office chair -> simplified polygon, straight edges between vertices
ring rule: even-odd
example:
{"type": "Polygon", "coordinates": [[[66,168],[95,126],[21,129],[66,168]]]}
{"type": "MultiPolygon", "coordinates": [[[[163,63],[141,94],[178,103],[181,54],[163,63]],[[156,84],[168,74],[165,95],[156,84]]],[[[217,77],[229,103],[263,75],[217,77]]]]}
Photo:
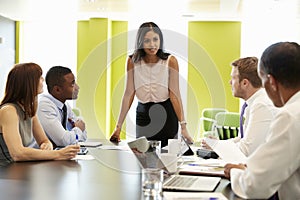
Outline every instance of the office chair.
{"type": "Polygon", "coordinates": [[[77,117],[80,116],[80,112],[79,108],[72,108],[72,110],[77,117]]]}
{"type": "Polygon", "coordinates": [[[216,122],[216,129],[220,140],[225,140],[231,138],[237,137],[238,136],[239,126],[239,122],[240,114],[235,112],[221,112],[217,114],[216,114],[215,118],[216,122]]]}
{"type": "Polygon", "coordinates": [[[202,127],[203,137],[207,137],[211,135],[212,136],[218,136],[215,131],[215,127],[214,127],[216,123],[215,117],[216,115],[217,114],[221,112],[226,112],[228,111],[224,108],[206,108],[202,110],[202,115],[200,118],[200,124],[202,127]]]}

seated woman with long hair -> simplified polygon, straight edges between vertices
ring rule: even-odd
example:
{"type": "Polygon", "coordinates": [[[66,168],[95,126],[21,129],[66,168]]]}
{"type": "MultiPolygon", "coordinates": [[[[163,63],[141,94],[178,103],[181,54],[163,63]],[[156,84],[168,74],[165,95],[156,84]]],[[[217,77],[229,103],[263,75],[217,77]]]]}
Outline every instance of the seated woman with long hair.
{"type": "Polygon", "coordinates": [[[52,144],[45,134],[36,115],[38,94],[43,92],[43,83],[42,70],[40,66],[34,63],[21,63],[14,66],[9,73],[7,79],[4,97],[0,105],[0,166],[16,161],[47,160],[68,160],[74,158],[79,150],[79,145],[71,145],[60,150],[54,151],[52,144]],[[30,146],[35,140],[40,147],[39,149],[31,148],[30,146]]]}

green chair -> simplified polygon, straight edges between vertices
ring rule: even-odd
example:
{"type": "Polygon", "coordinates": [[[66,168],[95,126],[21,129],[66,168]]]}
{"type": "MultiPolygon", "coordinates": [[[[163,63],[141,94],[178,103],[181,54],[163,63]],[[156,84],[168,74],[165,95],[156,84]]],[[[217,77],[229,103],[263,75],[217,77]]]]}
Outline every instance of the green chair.
{"type": "Polygon", "coordinates": [[[217,114],[216,114],[215,118],[216,122],[216,129],[220,140],[225,140],[231,138],[238,137],[239,125],[240,114],[235,112],[222,112],[217,114]]]}
{"type": "Polygon", "coordinates": [[[203,109],[201,118],[200,119],[200,124],[202,127],[203,137],[207,137],[211,135],[212,136],[218,136],[215,131],[215,127],[214,127],[216,123],[215,117],[218,113],[222,112],[226,112],[228,111],[224,108],[206,108],[204,109],[203,109]]]}
{"type": "Polygon", "coordinates": [[[72,108],[73,113],[74,113],[77,117],[80,116],[80,112],[79,108],[72,108]]]}

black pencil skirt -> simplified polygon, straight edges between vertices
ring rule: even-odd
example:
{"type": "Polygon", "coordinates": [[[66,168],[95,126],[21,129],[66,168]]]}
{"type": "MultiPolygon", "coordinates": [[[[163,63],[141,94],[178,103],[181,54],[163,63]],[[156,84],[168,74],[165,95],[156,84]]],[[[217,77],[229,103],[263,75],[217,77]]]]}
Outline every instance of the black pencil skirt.
{"type": "Polygon", "coordinates": [[[168,139],[178,138],[178,119],[175,112],[170,99],[166,100],[167,101],[156,103],[151,102],[143,104],[139,102],[137,106],[136,113],[136,137],[138,138],[144,136],[149,140],[160,140],[162,148],[168,144],[168,139]]]}

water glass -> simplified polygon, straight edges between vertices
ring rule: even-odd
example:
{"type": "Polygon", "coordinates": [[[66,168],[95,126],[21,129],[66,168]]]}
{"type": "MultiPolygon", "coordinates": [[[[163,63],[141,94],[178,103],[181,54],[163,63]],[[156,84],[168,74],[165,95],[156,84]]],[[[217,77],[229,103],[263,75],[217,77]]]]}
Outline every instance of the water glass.
{"type": "Polygon", "coordinates": [[[158,196],[162,196],[162,192],[163,176],[163,171],[162,169],[152,168],[144,168],[146,169],[142,169],[142,186],[143,194],[146,196],[151,196],[155,197],[158,196]]]}

